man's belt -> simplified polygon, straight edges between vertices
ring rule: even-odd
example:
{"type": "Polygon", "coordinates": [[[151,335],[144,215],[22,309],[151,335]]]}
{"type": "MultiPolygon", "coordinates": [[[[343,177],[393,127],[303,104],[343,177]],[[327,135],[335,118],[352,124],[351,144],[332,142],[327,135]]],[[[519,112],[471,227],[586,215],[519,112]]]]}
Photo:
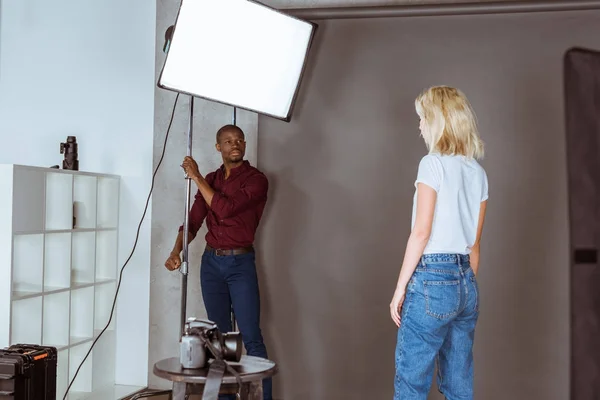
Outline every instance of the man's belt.
{"type": "Polygon", "coordinates": [[[245,247],[232,249],[217,249],[213,248],[207,244],[205,248],[205,252],[213,252],[215,255],[220,256],[235,255],[239,255],[254,252],[254,247],[252,246],[245,247]]]}

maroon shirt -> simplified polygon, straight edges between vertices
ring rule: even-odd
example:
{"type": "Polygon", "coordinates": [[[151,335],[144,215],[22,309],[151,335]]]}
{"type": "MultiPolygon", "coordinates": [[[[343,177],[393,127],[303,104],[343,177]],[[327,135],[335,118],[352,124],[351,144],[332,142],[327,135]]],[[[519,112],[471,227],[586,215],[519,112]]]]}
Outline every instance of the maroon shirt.
{"type": "MultiPolygon", "coordinates": [[[[208,174],[205,179],[215,192],[209,208],[198,189],[189,217],[189,232],[195,236],[206,218],[208,232],[205,238],[208,245],[217,249],[230,249],[244,247],[253,245],[256,230],[259,224],[267,199],[268,181],[265,175],[257,169],[251,166],[248,161],[244,161],[241,166],[231,169],[229,178],[225,179],[225,170],[222,165],[217,171],[208,174]]],[[[183,231],[183,225],[178,230],[183,231]]]]}

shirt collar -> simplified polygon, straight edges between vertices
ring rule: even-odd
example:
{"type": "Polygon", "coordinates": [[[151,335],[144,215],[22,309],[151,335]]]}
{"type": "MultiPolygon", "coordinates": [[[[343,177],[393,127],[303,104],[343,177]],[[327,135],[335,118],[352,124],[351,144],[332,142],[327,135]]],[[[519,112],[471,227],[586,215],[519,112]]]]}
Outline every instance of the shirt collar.
{"type": "MultiPolygon", "coordinates": [[[[230,174],[230,178],[239,174],[245,171],[249,168],[250,165],[248,160],[243,160],[242,164],[239,166],[231,169],[230,174]]],[[[222,164],[220,168],[221,173],[224,179],[225,175],[225,168],[223,164],[222,164]]]]}

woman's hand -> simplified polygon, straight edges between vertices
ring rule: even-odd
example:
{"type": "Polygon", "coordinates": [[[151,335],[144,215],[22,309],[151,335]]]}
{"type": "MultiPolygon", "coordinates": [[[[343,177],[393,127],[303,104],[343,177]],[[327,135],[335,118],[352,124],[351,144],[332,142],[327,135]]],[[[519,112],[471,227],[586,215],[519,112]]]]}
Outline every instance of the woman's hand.
{"type": "Polygon", "coordinates": [[[400,311],[402,307],[405,297],[405,288],[397,288],[395,292],[392,300],[390,304],[390,309],[391,317],[395,324],[399,327],[400,325],[400,311]]]}

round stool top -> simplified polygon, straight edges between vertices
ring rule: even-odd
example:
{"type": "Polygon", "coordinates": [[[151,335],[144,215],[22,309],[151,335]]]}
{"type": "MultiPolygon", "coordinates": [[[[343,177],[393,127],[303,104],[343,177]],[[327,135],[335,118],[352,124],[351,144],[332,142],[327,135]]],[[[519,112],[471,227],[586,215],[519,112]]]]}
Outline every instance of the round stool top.
{"type": "MultiPolygon", "coordinates": [[[[179,357],[164,359],[155,363],[153,371],[154,375],[175,382],[181,382],[201,384],[205,383],[210,366],[200,369],[182,369],[179,357]]],[[[243,355],[240,362],[228,362],[229,365],[240,374],[241,382],[249,382],[261,380],[272,376],[277,373],[277,365],[273,362],[269,360],[257,357],[243,355]]],[[[236,378],[226,369],[223,377],[222,384],[237,384],[236,378]]]]}

